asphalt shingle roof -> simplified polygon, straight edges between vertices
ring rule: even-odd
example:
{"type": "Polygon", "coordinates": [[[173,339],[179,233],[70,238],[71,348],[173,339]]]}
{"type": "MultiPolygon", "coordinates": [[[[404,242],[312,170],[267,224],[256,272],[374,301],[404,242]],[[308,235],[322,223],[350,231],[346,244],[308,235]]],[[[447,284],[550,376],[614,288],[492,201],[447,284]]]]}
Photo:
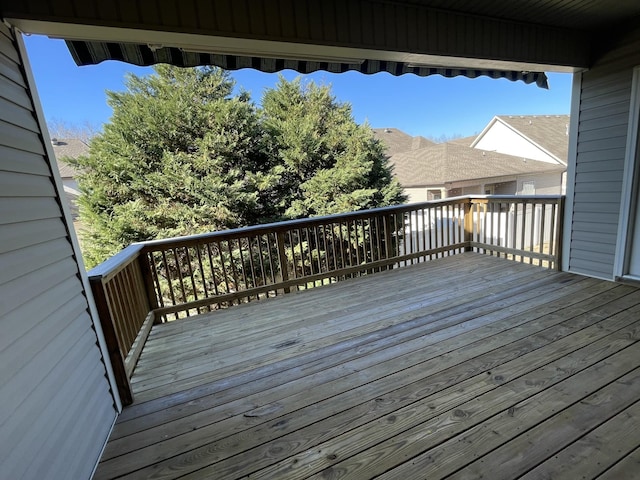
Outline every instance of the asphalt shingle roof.
{"type": "Polygon", "coordinates": [[[89,146],[82,140],[75,138],[69,138],[67,139],[52,139],[52,144],[54,153],[60,174],[62,178],[71,178],[77,175],[77,170],[62,159],[66,157],[75,158],[89,153],[89,146]]]}
{"type": "Polygon", "coordinates": [[[399,153],[390,157],[390,162],[393,167],[393,173],[403,187],[414,187],[430,185],[441,185],[447,182],[451,182],[522,174],[550,172],[561,172],[566,169],[560,165],[538,161],[472,148],[455,143],[443,143],[433,145],[425,148],[399,153]]]}
{"type": "Polygon", "coordinates": [[[412,136],[396,128],[373,128],[374,135],[385,147],[385,152],[389,157],[398,153],[405,152],[434,145],[435,143],[421,136],[412,137],[412,136]]]}
{"type": "Polygon", "coordinates": [[[502,121],[510,126],[564,162],[567,162],[568,156],[568,145],[569,115],[540,115],[518,116],[502,116],[496,116],[502,121]]]}

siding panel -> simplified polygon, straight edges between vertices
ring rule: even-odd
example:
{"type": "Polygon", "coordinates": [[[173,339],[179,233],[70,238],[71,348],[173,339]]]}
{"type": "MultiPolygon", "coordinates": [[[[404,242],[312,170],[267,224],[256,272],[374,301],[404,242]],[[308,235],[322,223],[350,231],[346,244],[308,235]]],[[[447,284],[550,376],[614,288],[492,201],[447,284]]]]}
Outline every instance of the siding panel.
{"type": "Polygon", "coordinates": [[[49,176],[50,174],[48,166],[43,156],[12,148],[0,144],[0,170],[49,176]]]}
{"type": "Polygon", "coordinates": [[[0,197],[31,197],[41,195],[55,196],[55,190],[49,177],[32,175],[33,174],[25,174],[10,172],[3,172],[3,188],[0,192],[0,197]]]}
{"type": "Polygon", "coordinates": [[[56,239],[66,237],[66,231],[61,223],[54,219],[48,219],[39,221],[23,222],[11,224],[0,225],[0,254],[21,248],[56,239]]]}
{"type": "Polygon", "coordinates": [[[0,337],[0,416],[3,432],[0,438],[0,470],[3,478],[56,478],[89,479],[116,416],[116,412],[83,287],[46,153],[20,60],[20,54],[12,39],[6,36],[7,30],[0,28],[0,323],[2,330],[0,337]]]}
{"type": "Polygon", "coordinates": [[[569,252],[569,269],[574,272],[613,280],[616,244],[621,202],[631,92],[633,67],[640,62],[640,31],[629,33],[612,51],[607,53],[588,71],[582,75],[582,88],[580,97],[577,152],[569,252]]]}

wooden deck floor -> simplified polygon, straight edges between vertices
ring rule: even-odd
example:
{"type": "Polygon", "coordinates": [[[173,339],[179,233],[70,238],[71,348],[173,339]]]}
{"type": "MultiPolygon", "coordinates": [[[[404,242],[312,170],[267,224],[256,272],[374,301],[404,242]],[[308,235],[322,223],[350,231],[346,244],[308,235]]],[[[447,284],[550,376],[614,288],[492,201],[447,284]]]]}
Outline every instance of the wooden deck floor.
{"type": "Polygon", "coordinates": [[[154,327],[133,379],[136,403],[121,413],[95,478],[238,478],[469,479],[639,479],[640,475],[640,289],[542,269],[478,254],[464,254],[211,314],[154,327]]]}

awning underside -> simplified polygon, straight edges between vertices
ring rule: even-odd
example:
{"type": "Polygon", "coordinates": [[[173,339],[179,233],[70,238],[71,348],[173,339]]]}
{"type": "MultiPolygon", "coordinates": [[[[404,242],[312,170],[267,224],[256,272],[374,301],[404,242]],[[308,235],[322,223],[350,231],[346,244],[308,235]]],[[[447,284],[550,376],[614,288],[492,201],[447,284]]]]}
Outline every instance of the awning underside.
{"type": "Polygon", "coordinates": [[[191,67],[207,65],[217,66],[227,70],[236,70],[244,68],[251,68],[268,73],[290,69],[305,74],[321,70],[333,73],[342,73],[348,71],[358,71],[365,74],[372,74],[380,72],[386,72],[397,76],[409,73],[424,77],[431,75],[439,75],[449,78],[460,76],[471,78],[485,76],[496,79],[503,78],[513,81],[522,81],[527,84],[535,83],[539,88],[548,88],[547,78],[544,72],[529,72],[486,69],[448,68],[440,67],[416,66],[401,62],[373,60],[367,60],[350,63],[327,61],[312,61],[245,56],[222,54],[190,52],[174,47],[151,48],[147,45],[128,43],[96,42],[87,41],[66,41],[67,45],[76,64],[80,66],[97,64],[107,60],[117,60],[141,66],[147,66],[163,63],[184,67],[191,67]]]}

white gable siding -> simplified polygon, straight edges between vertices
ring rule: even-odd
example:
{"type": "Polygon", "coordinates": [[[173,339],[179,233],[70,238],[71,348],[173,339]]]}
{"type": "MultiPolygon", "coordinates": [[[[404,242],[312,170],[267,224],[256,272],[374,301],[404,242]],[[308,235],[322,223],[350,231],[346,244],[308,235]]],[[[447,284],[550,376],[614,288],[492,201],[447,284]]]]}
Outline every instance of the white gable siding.
{"type": "Polygon", "coordinates": [[[618,224],[619,220],[632,81],[633,67],[640,64],[640,29],[624,39],[618,47],[601,58],[592,69],[582,74],[579,108],[575,173],[567,190],[573,193],[572,205],[568,205],[570,218],[568,237],[568,260],[565,264],[570,271],[607,279],[613,279],[618,224]]]}
{"type": "Polygon", "coordinates": [[[497,119],[491,126],[482,136],[474,146],[474,148],[489,151],[494,151],[505,154],[542,161],[550,163],[558,164],[557,160],[540,148],[539,148],[497,119]]]}
{"type": "Polygon", "coordinates": [[[9,30],[2,24],[0,30],[0,329],[0,426],[0,478],[13,479],[85,479],[90,477],[116,415],[115,409],[78,269],[44,147],[20,54],[9,30]]]}

